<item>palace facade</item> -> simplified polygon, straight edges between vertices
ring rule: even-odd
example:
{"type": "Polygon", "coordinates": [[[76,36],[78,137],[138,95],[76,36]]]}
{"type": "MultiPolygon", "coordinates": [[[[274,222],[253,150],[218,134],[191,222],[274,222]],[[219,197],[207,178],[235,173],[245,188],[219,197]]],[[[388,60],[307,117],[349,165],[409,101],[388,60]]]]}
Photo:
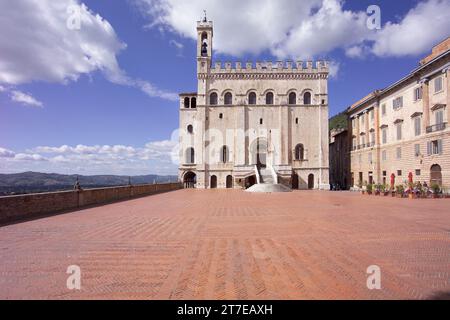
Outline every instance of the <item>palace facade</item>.
{"type": "Polygon", "coordinates": [[[430,185],[435,184],[446,187],[450,187],[450,130],[448,123],[450,116],[449,99],[450,83],[449,79],[450,61],[450,37],[432,49],[432,54],[420,61],[420,65],[407,76],[383,90],[376,90],[351,106],[347,111],[350,121],[349,129],[351,142],[351,185],[357,188],[367,183],[379,183],[390,184],[391,179],[395,179],[395,184],[401,184],[408,181],[409,174],[413,174],[413,180],[430,185]]]}
{"type": "Polygon", "coordinates": [[[212,63],[213,55],[213,23],[205,19],[197,23],[197,75],[198,83],[197,92],[180,94],[180,156],[179,177],[186,187],[204,188],[246,188],[262,180],[264,170],[273,173],[279,183],[297,189],[329,189],[328,130],[328,99],[327,82],[329,71],[328,63],[323,61],[315,62],[305,62],[250,63],[212,63]]]}

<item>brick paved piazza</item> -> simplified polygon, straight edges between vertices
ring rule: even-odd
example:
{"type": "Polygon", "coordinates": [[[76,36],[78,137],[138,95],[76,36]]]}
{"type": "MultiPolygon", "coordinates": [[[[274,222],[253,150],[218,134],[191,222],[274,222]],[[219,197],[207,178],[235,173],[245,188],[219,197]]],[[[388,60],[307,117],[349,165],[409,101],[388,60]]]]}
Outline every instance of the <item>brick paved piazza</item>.
{"type": "Polygon", "coordinates": [[[425,299],[450,293],[450,202],[446,200],[413,200],[368,196],[352,193],[339,193],[307,191],[282,194],[251,194],[240,191],[205,190],[182,190],[17,224],[0,227],[0,298],[103,299],[353,299],[425,299]],[[69,265],[80,265],[82,274],[81,292],[69,291],[66,286],[66,270],[69,265]],[[379,265],[382,273],[382,290],[368,290],[366,286],[366,268],[371,265],[379,265]]]}

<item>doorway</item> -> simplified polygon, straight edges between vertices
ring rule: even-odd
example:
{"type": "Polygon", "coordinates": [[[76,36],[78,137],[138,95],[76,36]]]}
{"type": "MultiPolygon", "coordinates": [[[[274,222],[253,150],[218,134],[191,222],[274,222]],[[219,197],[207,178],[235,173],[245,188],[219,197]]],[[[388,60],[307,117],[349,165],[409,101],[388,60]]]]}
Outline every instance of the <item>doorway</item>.
{"type": "Polygon", "coordinates": [[[438,186],[442,187],[442,173],[441,166],[437,164],[436,164],[432,166],[430,172],[430,186],[431,186],[435,184],[440,185],[438,186]]]}
{"type": "Polygon", "coordinates": [[[310,190],[314,189],[314,175],[312,174],[311,173],[308,177],[308,189],[310,190]]]}
{"type": "Polygon", "coordinates": [[[226,188],[228,189],[232,189],[233,187],[233,177],[230,175],[229,174],[226,178],[226,188]]]}
{"type": "Polygon", "coordinates": [[[217,176],[213,175],[212,177],[211,175],[210,182],[210,188],[212,189],[216,189],[217,187],[217,176]]]}

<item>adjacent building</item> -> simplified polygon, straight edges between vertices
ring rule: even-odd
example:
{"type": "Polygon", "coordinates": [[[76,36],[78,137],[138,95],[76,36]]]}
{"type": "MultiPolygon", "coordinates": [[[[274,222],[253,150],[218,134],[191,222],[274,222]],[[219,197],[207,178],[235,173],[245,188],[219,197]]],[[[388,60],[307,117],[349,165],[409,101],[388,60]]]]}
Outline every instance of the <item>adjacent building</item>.
{"type": "Polygon", "coordinates": [[[246,188],[258,181],[258,172],[263,169],[275,172],[279,182],[296,189],[329,189],[328,136],[328,93],[327,86],[329,67],[327,62],[296,62],[258,63],[247,62],[244,66],[239,62],[233,64],[216,62],[212,65],[213,53],[213,23],[205,19],[197,23],[197,71],[198,85],[197,92],[180,94],[180,156],[179,177],[186,187],[205,188],[246,188]]]}
{"type": "Polygon", "coordinates": [[[347,190],[351,187],[350,184],[350,155],[349,151],[350,149],[348,131],[346,128],[338,128],[336,129],[330,130],[330,143],[329,148],[330,170],[330,184],[334,190],[347,190]]]}
{"type": "Polygon", "coordinates": [[[448,123],[450,116],[449,99],[450,83],[449,79],[450,61],[450,37],[432,49],[432,53],[421,61],[419,67],[402,79],[382,90],[376,90],[354,104],[348,109],[351,168],[350,178],[352,186],[359,187],[366,183],[381,183],[390,184],[391,179],[395,179],[395,184],[400,184],[408,181],[408,176],[412,173],[414,181],[425,182],[430,185],[435,183],[441,186],[450,187],[450,130],[448,123]]]}

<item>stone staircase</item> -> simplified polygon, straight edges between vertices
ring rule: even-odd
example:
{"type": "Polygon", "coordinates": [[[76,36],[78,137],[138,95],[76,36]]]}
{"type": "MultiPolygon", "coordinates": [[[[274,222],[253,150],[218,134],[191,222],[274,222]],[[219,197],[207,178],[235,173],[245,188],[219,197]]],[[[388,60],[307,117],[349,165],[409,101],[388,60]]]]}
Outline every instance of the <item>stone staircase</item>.
{"type": "Polygon", "coordinates": [[[259,176],[259,183],[254,185],[245,191],[249,192],[260,193],[268,193],[287,192],[291,192],[292,190],[284,185],[278,184],[275,182],[273,174],[271,168],[261,168],[256,171],[259,176]]]}

